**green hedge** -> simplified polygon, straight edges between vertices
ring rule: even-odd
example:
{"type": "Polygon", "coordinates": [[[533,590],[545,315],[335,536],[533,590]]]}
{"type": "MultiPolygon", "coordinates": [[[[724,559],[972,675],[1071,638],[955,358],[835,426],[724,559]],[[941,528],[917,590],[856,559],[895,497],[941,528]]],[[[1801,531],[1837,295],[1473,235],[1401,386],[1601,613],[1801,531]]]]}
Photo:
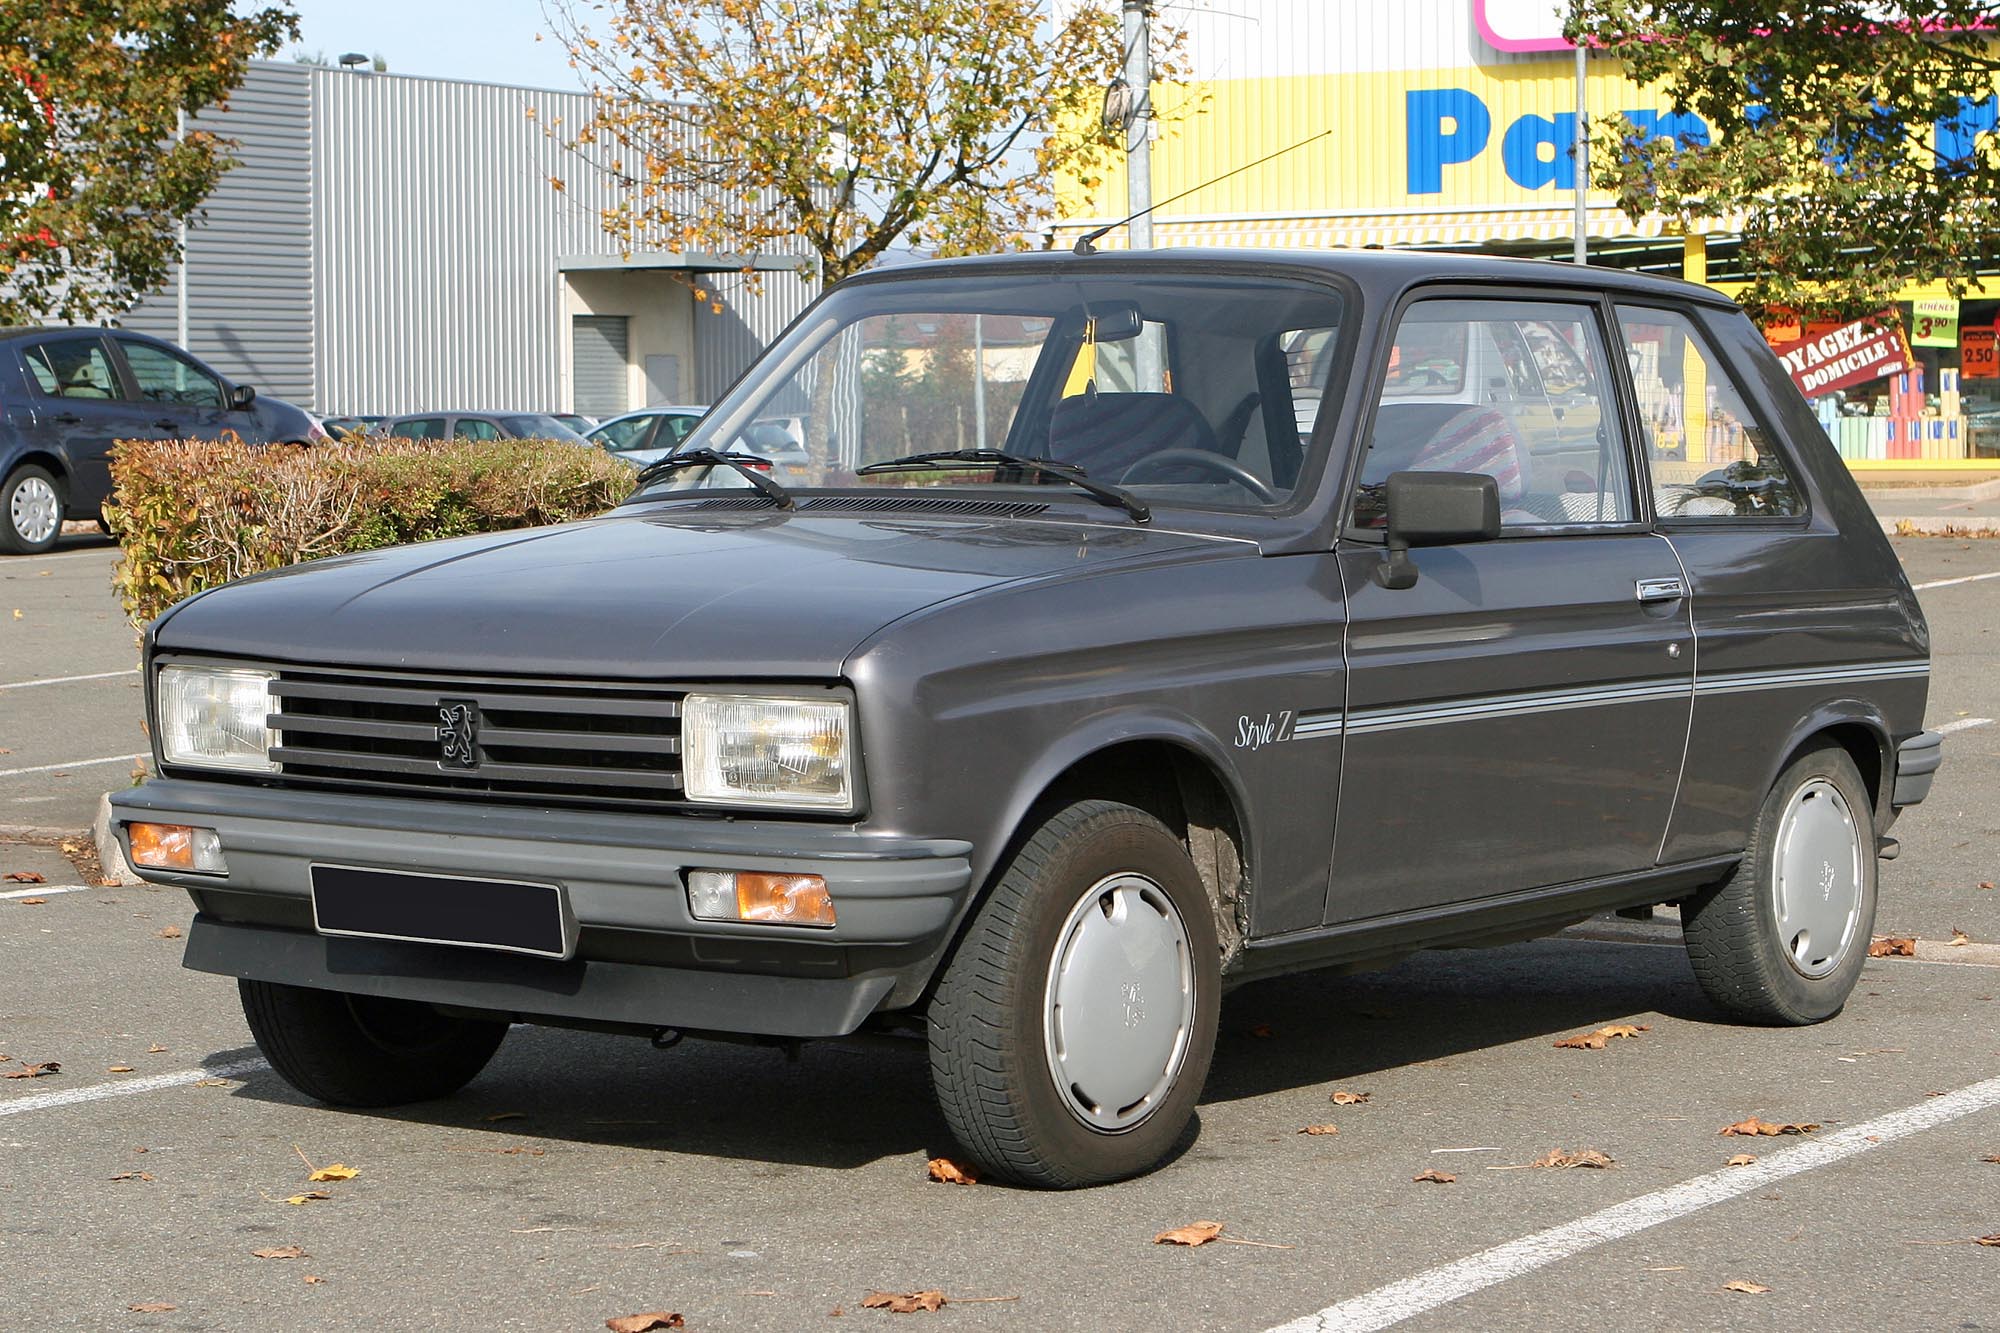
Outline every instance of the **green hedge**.
{"type": "Polygon", "coordinates": [[[326,556],[445,537],[557,523],[600,513],[625,498],[633,487],[635,469],[600,450],[549,440],[425,441],[371,439],[311,446],[249,446],[232,441],[126,441],[115,446],[111,464],[117,502],[106,507],[107,519],[124,552],[113,581],[134,624],[142,626],[178,600],[241,576],[326,556]]]}

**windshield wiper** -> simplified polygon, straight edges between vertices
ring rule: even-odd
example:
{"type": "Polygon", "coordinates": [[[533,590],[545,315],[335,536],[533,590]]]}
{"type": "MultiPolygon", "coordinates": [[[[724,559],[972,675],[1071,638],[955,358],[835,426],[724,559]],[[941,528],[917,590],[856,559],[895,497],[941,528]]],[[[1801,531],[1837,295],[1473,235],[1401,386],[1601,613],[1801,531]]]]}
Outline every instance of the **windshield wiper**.
{"type": "Polygon", "coordinates": [[[791,510],[796,508],[796,502],[788,490],[752,465],[759,464],[769,467],[769,460],[752,454],[719,451],[709,447],[682,451],[654,461],[640,469],[636,481],[640,488],[674,471],[689,467],[729,467],[742,475],[752,486],[782,509],[791,510]]]}
{"type": "Polygon", "coordinates": [[[1150,521],[1150,508],[1130,493],[1116,486],[1091,479],[1079,470],[1051,460],[1032,458],[992,449],[963,449],[915,454],[857,468],[856,476],[947,467],[971,467],[1014,468],[1066,482],[1077,487],[1104,504],[1123,509],[1138,523],[1150,521]]]}

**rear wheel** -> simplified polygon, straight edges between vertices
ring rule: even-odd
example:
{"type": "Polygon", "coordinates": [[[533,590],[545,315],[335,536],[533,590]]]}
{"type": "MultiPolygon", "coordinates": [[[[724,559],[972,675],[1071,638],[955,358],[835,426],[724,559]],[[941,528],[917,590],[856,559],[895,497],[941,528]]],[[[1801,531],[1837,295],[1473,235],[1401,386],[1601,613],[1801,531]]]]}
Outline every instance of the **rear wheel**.
{"type": "Polygon", "coordinates": [[[959,1142],[986,1173],[1024,1184],[1063,1189],[1121,1179],[1153,1168],[1185,1134],[1212,1057],[1220,989],[1219,956],[1207,895],[1183,846],[1159,820],[1130,806],[1089,800],[1056,812],[1023,846],[975,917],[941,980],[929,1012],[932,1079],[943,1114],[959,1142]]]}
{"type": "Polygon", "coordinates": [[[24,464],[11,471],[0,485],[0,552],[16,554],[38,554],[53,548],[61,532],[62,504],[60,489],[52,473],[37,465],[24,464]]]}
{"type": "Polygon", "coordinates": [[[238,985],[244,1013],[259,1048],[284,1080],[306,1095],[336,1106],[380,1107],[444,1097],[464,1086],[485,1067],[508,1031],[505,1021],[448,1017],[423,1004],[242,979],[238,985]]]}
{"type": "Polygon", "coordinates": [[[1851,758],[1835,745],[1800,756],[1782,774],[1760,809],[1744,859],[1731,877],[1683,905],[1684,935],[1695,974],[1709,998],[1736,1017],[1757,1023],[1798,1025],[1818,1022],[1838,1013],[1855,986],[1865,960],[1877,904],[1877,858],[1871,799],[1851,758]]]}

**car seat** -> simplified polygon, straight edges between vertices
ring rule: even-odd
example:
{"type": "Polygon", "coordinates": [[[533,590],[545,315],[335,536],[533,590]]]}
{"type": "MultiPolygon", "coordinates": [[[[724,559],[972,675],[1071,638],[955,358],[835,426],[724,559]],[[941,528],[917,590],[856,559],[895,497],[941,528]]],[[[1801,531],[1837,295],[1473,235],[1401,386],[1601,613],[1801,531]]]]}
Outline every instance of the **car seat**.
{"type": "Polygon", "coordinates": [[[1092,392],[1058,400],[1050,420],[1048,458],[1077,468],[1093,477],[1114,481],[1141,460],[1169,449],[1193,449],[1221,453],[1215,432],[1200,410],[1184,398],[1165,392],[1092,392]]]}

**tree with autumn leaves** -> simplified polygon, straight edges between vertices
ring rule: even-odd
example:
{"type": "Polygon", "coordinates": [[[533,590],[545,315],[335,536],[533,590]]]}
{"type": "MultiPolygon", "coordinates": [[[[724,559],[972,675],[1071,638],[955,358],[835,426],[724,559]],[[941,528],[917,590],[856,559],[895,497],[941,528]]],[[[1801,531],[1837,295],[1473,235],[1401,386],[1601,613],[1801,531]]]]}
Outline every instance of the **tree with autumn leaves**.
{"type": "Polygon", "coordinates": [[[1593,128],[1591,182],[1613,193],[1629,217],[1664,212],[1687,230],[1739,232],[1749,284],[1738,299],[1757,317],[1785,311],[1856,318],[1880,310],[1912,282],[1942,281],[1955,296],[2000,249],[2000,154],[1995,145],[1995,81],[2000,72],[2000,0],[1573,0],[1569,33],[1620,56],[1637,82],[1660,85],[1669,103],[1700,116],[1711,132],[1707,144],[1688,144],[1651,136],[1621,117],[1593,128]]]}
{"type": "Polygon", "coordinates": [[[8,0],[0,5],[0,325],[46,321],[94,322],[128,308],[141,294],[164,283],[178,257],[177,229],[201,204],[229,165],[226,144],[206,132],[177,133],[179,118],[224,100],[242,81],[249,58],[270,53],[297,34],[296,17],[282,6],[240,12],[227,0],[8,0]]]}
{"type": "MultiPolygon", "coordinates": [[[[750,255],[806,252],[828,282],[849,276],[898,243],[949,255],[1018,248],[1051,211],[1053,182],[1062,175],[1088,182],[1123,144],[1099,126],[1104,91],[1120,71],[1123,55],[1116,4],[1105,0],[1064,3],[1052,17],[1043,0],[612,0],[600,28],[589,26],[575,0],[551,0],[550,19],[596,94],[594,115],[569,141],[627,188],[602,222],[625,246],[750,255]]],[[[1163,29],[1154,54],[1167,77],[1174,77],[1179,39],[1163,29]]]]}

